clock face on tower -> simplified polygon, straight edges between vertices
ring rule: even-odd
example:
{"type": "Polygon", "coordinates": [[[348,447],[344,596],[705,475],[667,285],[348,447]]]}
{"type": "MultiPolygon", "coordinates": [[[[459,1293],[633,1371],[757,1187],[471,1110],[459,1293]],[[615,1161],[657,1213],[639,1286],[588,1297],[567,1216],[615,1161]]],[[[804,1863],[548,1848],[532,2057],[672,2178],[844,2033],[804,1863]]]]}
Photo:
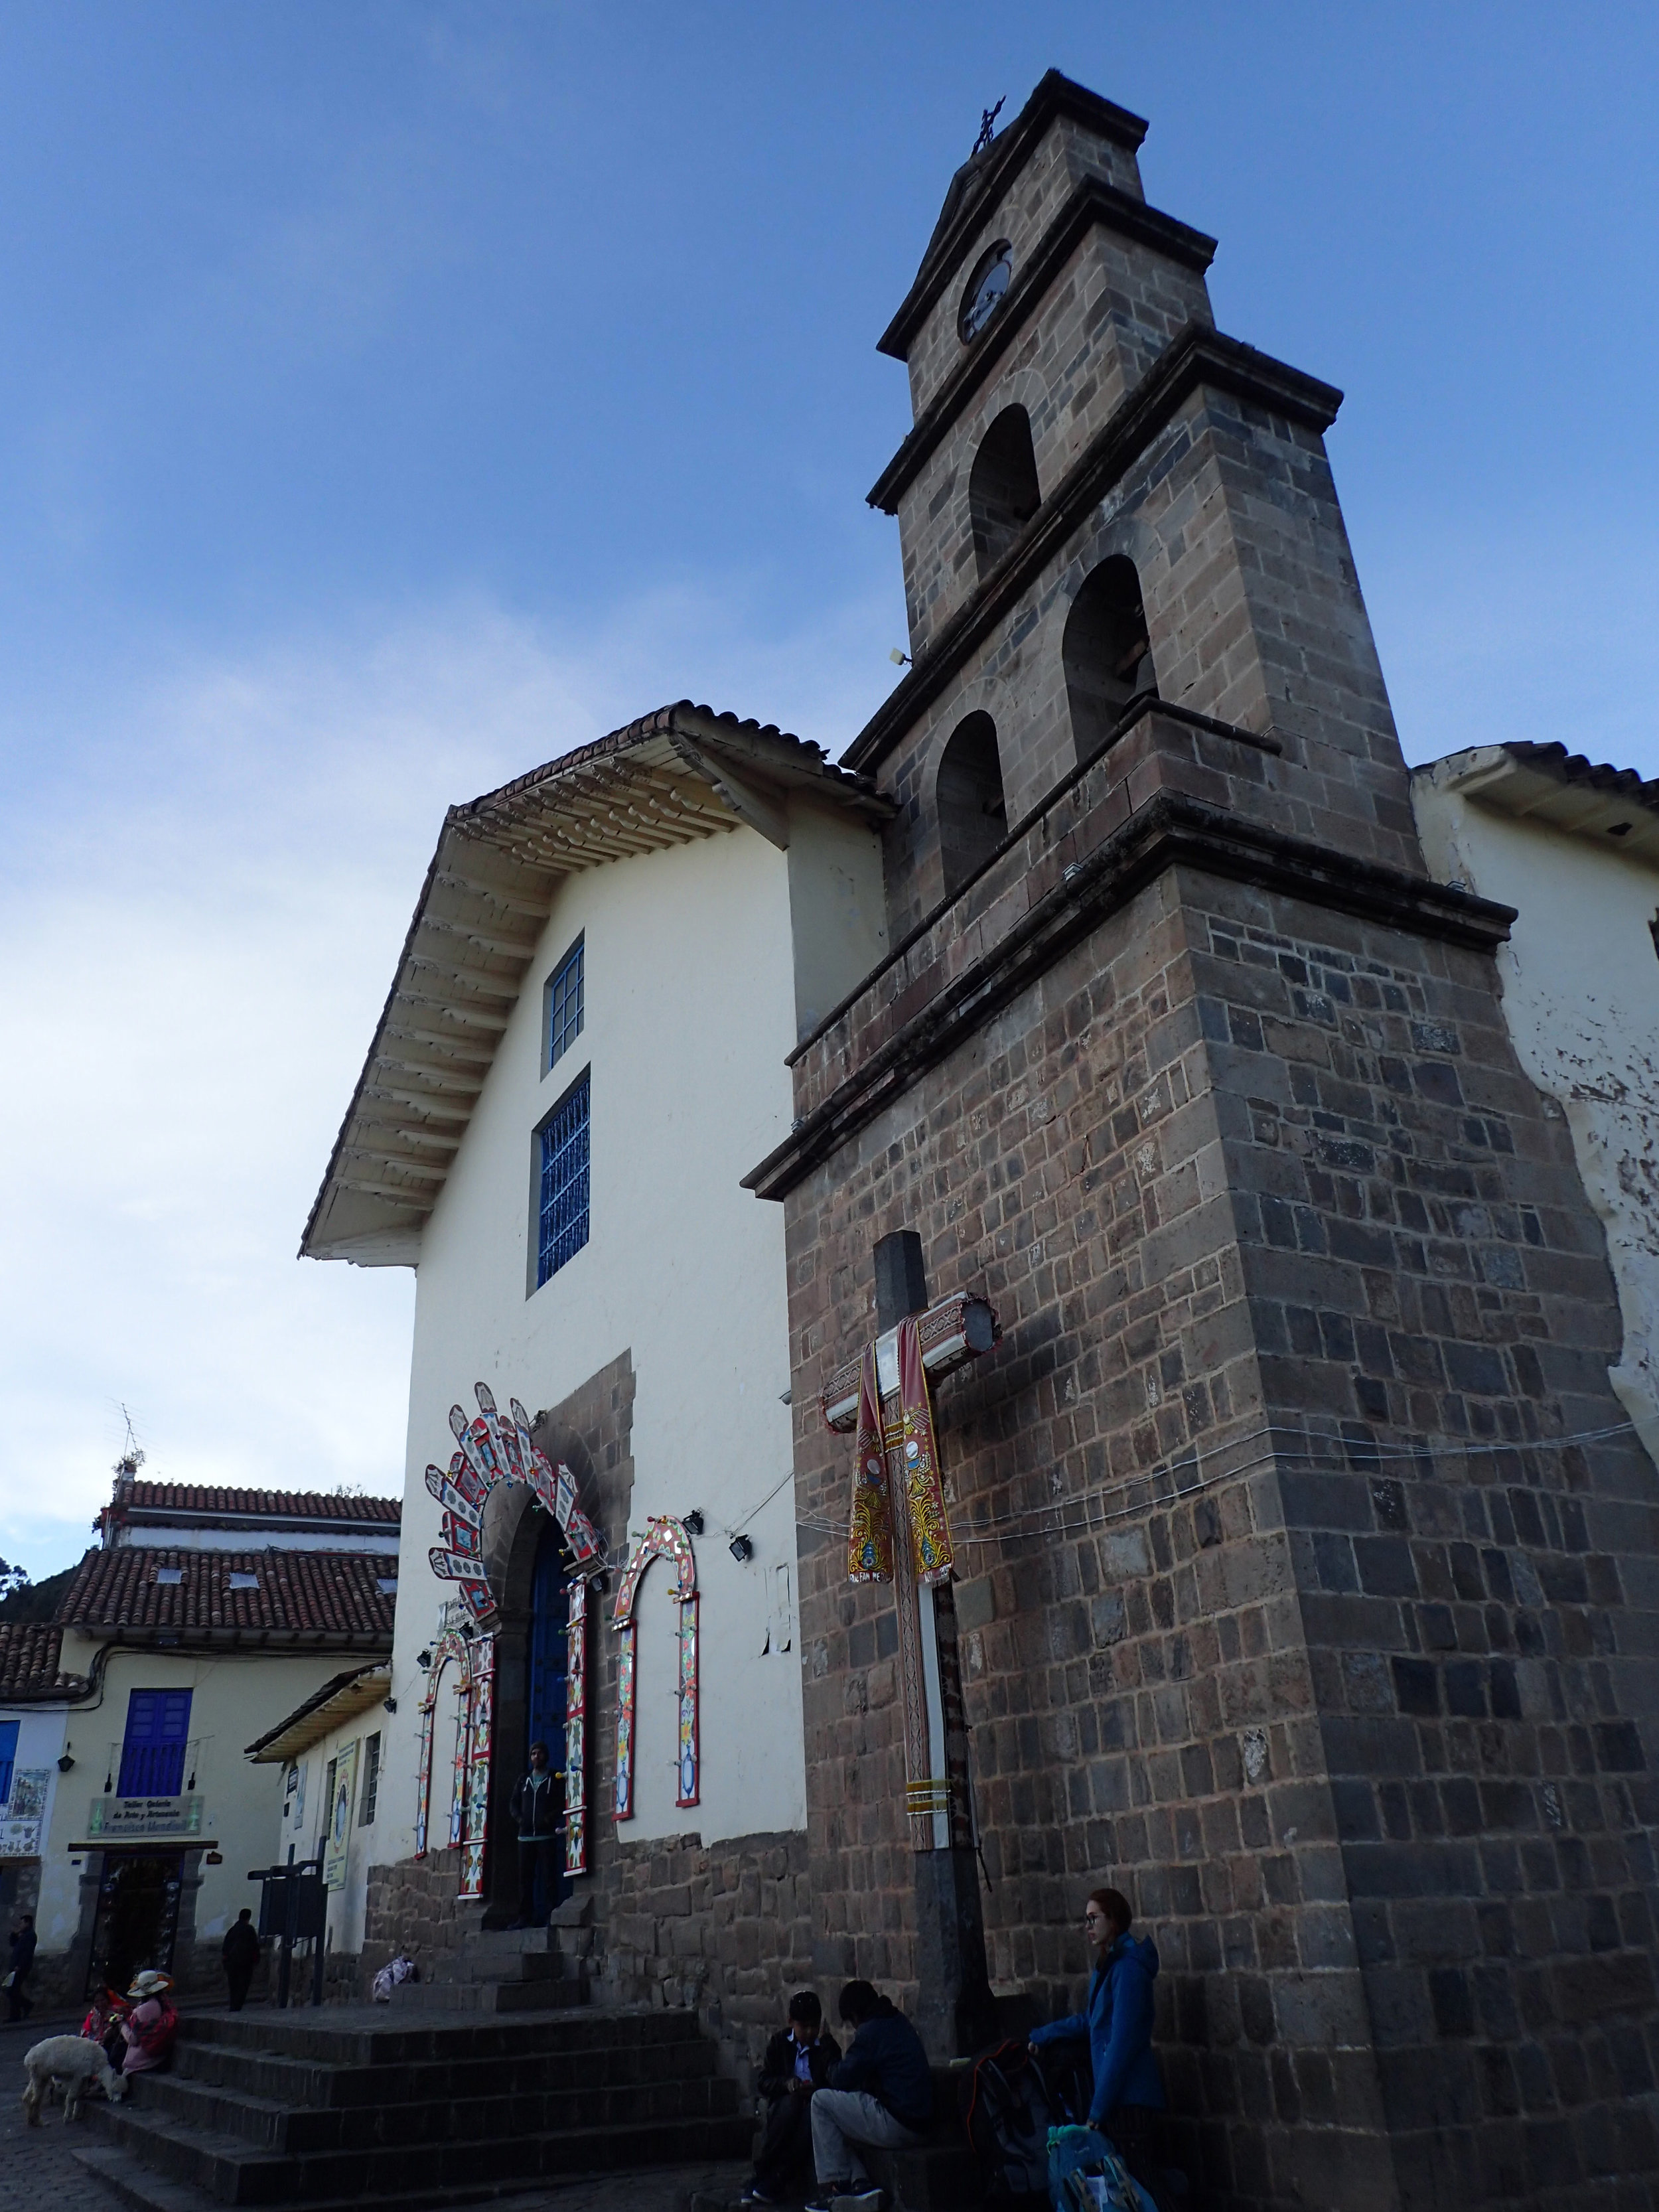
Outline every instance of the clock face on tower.
{"type": "Polygon", "coordinates": [[[1000,305],[1007,289],[1012,274],[1012,246],[1008,240],[1000,240],[992,246],[977,264],[965,292],[958,319],[959,333],[963,343],[971,343],[985,327],[1000,305]]]}

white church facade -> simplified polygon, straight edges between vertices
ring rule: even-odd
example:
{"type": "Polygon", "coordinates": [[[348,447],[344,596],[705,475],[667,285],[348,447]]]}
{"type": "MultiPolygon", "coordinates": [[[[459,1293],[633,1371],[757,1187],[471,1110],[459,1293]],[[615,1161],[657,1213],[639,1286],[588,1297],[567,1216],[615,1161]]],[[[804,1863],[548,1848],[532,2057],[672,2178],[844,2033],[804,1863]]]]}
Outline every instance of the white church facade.
{"type": "Polygon", "coordinates": [[[422,1956],[550,1901],[521,1897],[511,1796],[533,1741],[548,1741],[564,1797],[556,1903],[588,1923],[597,1988],[735,1998],[742,1966],[720,1955],[718,1893],[763,1869],[789,1915],[787,1865],[803,1854],[805,1808],[783,1218],[740,1180],[790,1127],[789,1052],[885,953],[878,825],[891,808],[798,738],[682,703],[449,812],[368,1056],[303,1241],[307,1255],[416,1271],[398,1614],[386,1710],[374,1712],[379,1785],[372,1848],[343,1851],[330,1919],[369,1972],[400,1949],[422,1956]]]}

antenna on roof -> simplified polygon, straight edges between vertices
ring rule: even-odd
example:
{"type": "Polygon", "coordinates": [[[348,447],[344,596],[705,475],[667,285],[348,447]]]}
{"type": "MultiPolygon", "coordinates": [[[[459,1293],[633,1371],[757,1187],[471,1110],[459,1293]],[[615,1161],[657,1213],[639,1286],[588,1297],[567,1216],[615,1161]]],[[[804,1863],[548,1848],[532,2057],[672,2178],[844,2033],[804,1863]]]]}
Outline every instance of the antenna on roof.
{"type": "Polygon", "coordinates": [[[990,145],[994,136],[996,120],[1006,101],[1006,94],[1000,98],[994,106],[982,111],[980,130],[973,150],[975,156],[990,145]]]}
{"type": "Polygon", "coordinates": [[[145,1461],[145,1453],[137,1446],[131,1414],[125,1402],[118,1405],[125,1424],[125,1443],[112,1470],[119,1478],[132,1479],[145,1461]]]}

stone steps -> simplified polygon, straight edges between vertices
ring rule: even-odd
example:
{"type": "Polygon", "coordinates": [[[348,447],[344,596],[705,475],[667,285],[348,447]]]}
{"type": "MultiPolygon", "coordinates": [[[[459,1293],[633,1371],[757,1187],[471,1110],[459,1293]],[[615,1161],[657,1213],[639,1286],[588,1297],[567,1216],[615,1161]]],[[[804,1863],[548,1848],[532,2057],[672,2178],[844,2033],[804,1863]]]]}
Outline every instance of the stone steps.
{"type": "Polygon", "coordinates": [[[736,2085],[716,2073],[714,2054],[691,2014],[626,2009],[524,2014],[507,2025],[390,2023],[385,2008],[338,2008],[332,2014],[186,2016],[171,2071],[138,2078],[126,2103],[87,2107],[100,2141],[77,2156],[129,2204],[186,2212],[223,2204],[392,2212],[462,2203],[614,2169],[744,2157],[751,2145],[753,2122],[738,2116],[736,2085]]]}

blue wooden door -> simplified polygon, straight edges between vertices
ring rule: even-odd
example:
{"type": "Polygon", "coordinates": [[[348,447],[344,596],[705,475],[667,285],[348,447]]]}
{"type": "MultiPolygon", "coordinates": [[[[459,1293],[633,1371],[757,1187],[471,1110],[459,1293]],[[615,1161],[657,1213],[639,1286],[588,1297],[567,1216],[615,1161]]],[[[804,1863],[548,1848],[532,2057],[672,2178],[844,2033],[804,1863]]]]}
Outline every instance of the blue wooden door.
{"type": "MultiPolygon", "coordinates": [[[[566,1699],[568,1600],[559,1530],[550,1517],[539,1540],[533,1583],[526,1733],[524,1747],[524,1766],[527,1769],[529,1745],[538,1741],[548,1745],[550,1767],[560,1773],[564,1765],[566,1699]]],[[[562,1873],[563,1849],[556,1853],[556,1864],[561,1870],[550,1905],[561,1901],[569,1887],[562,1873]]]]}
{"type": "Polygon", "coordinates": [[[118,1791],[122,1796],[174,1796],[181,1794],[192,1694],[190,1691],[135,1690],[130,1693],[118,1791]]]}

